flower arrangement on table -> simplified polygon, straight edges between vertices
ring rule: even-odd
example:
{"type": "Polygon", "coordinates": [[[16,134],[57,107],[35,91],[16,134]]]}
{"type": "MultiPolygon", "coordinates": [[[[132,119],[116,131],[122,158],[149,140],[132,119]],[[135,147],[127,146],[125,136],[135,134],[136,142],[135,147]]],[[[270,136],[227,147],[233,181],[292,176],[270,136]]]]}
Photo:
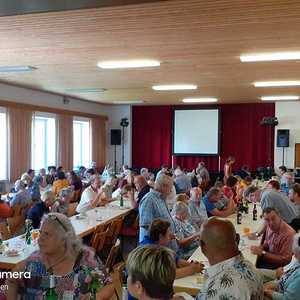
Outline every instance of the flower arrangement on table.
{"type": "Polygon", "coordinates": [[[89,293],[90,295],[90,299],[92,300],[96,300],[96,295],[97,293],[104,285],[105,276],[103,272],[97,268],[91,268],[87,266],[81,266],[81,270],[78,277],[79,283],[80,293],[85,294],[89,293]]]}

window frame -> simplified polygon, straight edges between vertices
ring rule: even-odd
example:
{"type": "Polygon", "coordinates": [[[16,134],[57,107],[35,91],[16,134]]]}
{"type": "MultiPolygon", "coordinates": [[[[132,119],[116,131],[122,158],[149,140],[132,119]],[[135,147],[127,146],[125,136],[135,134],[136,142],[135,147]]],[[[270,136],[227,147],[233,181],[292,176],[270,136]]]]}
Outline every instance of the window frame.
{"type": "MultiPolygon", "coordinates": [[[[92,134],[91,127],[91,119],[89,118],[83,117],[73,116],[73,167],[74,169],[81,166],[82,165],[84,165],[83,160],[83,145],[82,141],[83,137],[83,124],[81,123],[85,122],[88,123],[89,127],[89,164],[91,164],[92,160],[92,139],[91,132],[92,134]],[[79,166],[75,165],[75,154],[74,156],[75,148],[74,141],[75,137],[74,126],[75,123],[77,123],[81,124],[80,133],[80,138],[81,142],[80,145],[80,164],[79,166]]],[[[88,167],[90,166],[86,166],[84,167],[88,167]]]]}
{"type": "MultiPolygon", "coordinates": [[[[44,112],[36,111],[37,112],[33,112],[32,121],[32,138],[31,145],[32,143],[31,152],[31,163],[34,169],[35,167],[34,159],[35,155],[35,118],[39,118],[44,121],[44,133],[45,141],[44,160],[46,165],[41,167],[46,169],[49,165],[48,156],[48,123],[47,119],[54,119],[55,124],[54,143],[54,165],[56,165],[57,161],[57,128],[57,115],[53,113],[44,112]]],[[[35,170],[38,171],[40,170],[35,170]]]]}

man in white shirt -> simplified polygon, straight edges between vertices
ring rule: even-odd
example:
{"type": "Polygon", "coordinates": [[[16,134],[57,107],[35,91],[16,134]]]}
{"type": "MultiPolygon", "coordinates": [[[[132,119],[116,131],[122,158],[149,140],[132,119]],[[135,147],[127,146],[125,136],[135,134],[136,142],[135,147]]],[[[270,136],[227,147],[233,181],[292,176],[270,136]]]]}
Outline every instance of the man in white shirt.
{"type": "Polygon", "coordinates": [[[98,206],[103,206],[108,203],[107,202],[106,200],[104,191],[102,191],[101,186],[101,177],[98,175],[92,175],[90,179],[90,181],[91,185],[84,190],[81,196],[81,199],[76,209],[77,213],[81,213],[94,208],[98,206]]]}

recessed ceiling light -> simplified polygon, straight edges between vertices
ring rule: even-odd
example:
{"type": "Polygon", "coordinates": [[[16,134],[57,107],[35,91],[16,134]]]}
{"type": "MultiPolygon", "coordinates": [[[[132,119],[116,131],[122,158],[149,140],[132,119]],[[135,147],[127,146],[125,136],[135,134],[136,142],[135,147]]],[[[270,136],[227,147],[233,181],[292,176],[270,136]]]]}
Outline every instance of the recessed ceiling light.
{"type": "Polygon", "coordinates": [[[186,98],[182,100],[182,102],[187,103],[211,103],[216,102],[219,100],[215,98],[186,98]]]}
{"type": "Polygon", "coordinates": [[[272,87],[289,86],[298,86],[300,85],[300,81],[262,81],[260,82],[254,82],[254,86],[257,87],[272,87]]]}
{"type": "Polygon", "coordinates": [[[182,90],[193,90],[197,89],[197,85],[189,84],[171,84],[169,85],[156,85],[152,86],[152,88],[153,90],[162,91],[182,90]]]}
{"type": "Polygon", "coordinates": [[[141,100],[135,100],[137,101],[133,100],[123,100],[125,101],[119,100],[121,101],[113,101],[113,104],[140,104],[145,102],[141,100]]]}
{"type": "Polygon", "coordinates": [[[266,101],[272,101],[289,100],[299,100],[299,96],[288,96],[286,95],[282,96],[278,95],[280,96],[265,96],[261,97],[261,100],[266,101]]]}
{"type": "Polygon", "coordinates": [[[102,88],[69,88],[65,89],[66,92],[75,93],[101,93],[106,91],[106,89],[102,88]]]}
{"type": "Polygon", "coordinates": [[[300,51],[296,51],[294,52],[283,52],[265,53],[261,53],[250,55],[242,55],[240,56],[240,60],[243,62],[251,62],[268,61],[287,60],[296,60],[300,59],[300,51]]]}
{"type": "Polygon", "coordinates": [[[0,72],[25,72],[32,71],[37,69],[36,67],[28,66],[3,66],[1,67],[0,65],[0,72]]]}
{"type": "Polygon", "coordinates": [[[160,62],[155,60],[125,60],[123,61],[106,61],[100,62],[97,64],[99,68],[106,69],[129,68],[141,68],[152,67],[156,67],[160,66],[160,62]]]}

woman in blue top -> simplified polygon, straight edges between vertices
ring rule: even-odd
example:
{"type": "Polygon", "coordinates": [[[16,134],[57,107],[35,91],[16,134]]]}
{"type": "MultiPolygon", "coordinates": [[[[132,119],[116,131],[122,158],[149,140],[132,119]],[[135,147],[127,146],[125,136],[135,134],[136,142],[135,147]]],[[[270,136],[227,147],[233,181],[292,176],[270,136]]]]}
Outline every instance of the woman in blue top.
{"type": "Polygon", "coordinates": [[[278,300],[298,300],[300,296],[300,234],[296,234],[294,238],[293,249],[294,255],[297,260],[293,266],[281,276],[280,280],[272,283],[265,286],[264,293],[267,299],[278,300]]]}
{"type": "MultiPolygon", "coordinates": [[[[149,231],[149,236],[145,236],[144,240],[140,242],[139,246],[143,246],[154,245],[166,247],[169,245],[171,240],[174,239],[174,235],[171,231],[170,226],[170,222],[164,219],[156,218],[151,224],[149,231]]],[[[174,256],[176,263],[176,278],[180,278],[202,272],[204,266],[198,262],[189,262],[183,259],[180,259],[174,252],[174,256]]],[[[137,300],[128,292],[128,300],[137,300]]]]}

